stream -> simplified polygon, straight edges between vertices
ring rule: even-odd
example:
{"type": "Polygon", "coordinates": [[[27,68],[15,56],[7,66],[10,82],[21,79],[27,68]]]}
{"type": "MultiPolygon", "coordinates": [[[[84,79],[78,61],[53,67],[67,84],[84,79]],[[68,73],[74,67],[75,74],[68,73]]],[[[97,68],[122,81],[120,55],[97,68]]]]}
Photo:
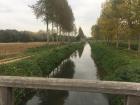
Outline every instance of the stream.
{"type": "MultiPolygon", "coordinates": [[[[78,79],[97,80],[100,80],[100,78],[97,67],[94,61],[91,56],[91,48],[89,44],[87,42],[84,47],[84,49],[79,50],[75,52],[67,59],[62,62],[50,75],[50,77],[55,78],[61,78],[78,79]]],[[[26,105],[109,105],[108,99],[106,95],[105,94],[95,93],[79,92],[69,91],[45,90],[39,90],[35,96],[26,103],[26,105]]]]}

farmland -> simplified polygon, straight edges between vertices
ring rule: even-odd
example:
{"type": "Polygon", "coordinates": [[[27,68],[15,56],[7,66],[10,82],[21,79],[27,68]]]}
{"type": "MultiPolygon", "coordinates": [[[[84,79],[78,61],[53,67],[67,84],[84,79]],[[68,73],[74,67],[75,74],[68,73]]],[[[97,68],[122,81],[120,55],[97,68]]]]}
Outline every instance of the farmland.
{"type": "MultiPolygon", "coordinates": [[[[47,44],[46,42],[32,42],[28,43],[0,43],[0,59],[10,58],[8,57],[12,58],[11,57],[21,56],[25,54],[22,53],[27,50],[27,49],[39,47],[44,45],[47,44]]],[[[53,43],[48,43],[50,44],[55,44],[53,43]]]]}

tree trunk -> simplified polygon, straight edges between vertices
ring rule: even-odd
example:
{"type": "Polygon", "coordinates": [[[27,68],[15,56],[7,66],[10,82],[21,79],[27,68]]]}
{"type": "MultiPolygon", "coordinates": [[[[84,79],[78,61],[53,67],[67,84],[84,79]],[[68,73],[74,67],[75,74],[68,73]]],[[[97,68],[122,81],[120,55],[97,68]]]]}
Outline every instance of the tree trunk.
{"type": "Polygon", "coordinates": [[[108,46],[109,41],[107,36],[106,38],[106,42],[108,46]]]}
{"type": "Polygon", "coordinates": [[[117,33],[116,45],[116,48],[119,48],[119,37],[117,33]]]}
{"type": "Polygon", "coordinates": [[[111,39],[107,38],[108,42],[107,43],[108,46],[110,46],[110,40],[111,39]]]}
{"type": "Polygon", "coordinates": [[[49,32],[48,34],[49,28],[49,22],[47,20],[47,26],[46,30],[47,40],[49,43],[49,32]]]}
{"type": "Polygon", "coordinates": [[[67,38],[68,42],[70,42],[70,33],[68,31],[68,38],[67,36],[68,40],[67,38]]]}
{"type": "Polygon", "coordinates": [[[57,41],[58,43],[59,31],[59,25],[57,23],[57,41]]]}
{"type": "Polygon", "coordinates": [[[129,38],[128,43],[128,50],[131,50],[131,40],[129,38]]]}
{"type": "Polygon", "coordinates": [[[53,37],[54,29],[54,24],[52,20],[52,41],[54,41],[54,35],[53,37]]]}
{"type": "Polygon", "coordinates": [[[59,26],[59,41],[61,41],[61,26],[59,26]]]}
{"type": "Polygon", "coordinates": [[[140,53],[140,36],[139,34],[138,43],[138,53],[140,53]]]}
{"type": "Polygon", "coordinates": [[[61,35],[60,37],[62,38],[60,38],[63,43],[63,32],[61,27],[60,31],[61,35]]]}

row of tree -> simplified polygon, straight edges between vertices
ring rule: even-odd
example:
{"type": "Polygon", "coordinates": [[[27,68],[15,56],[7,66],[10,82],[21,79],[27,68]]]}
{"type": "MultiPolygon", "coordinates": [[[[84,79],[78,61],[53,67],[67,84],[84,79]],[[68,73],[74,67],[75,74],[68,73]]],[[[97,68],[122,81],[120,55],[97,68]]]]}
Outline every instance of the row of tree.
{"type": "Polygon", "coordinates": [[[100,17],[98,20],[97,24],[92,27],[92,33],[93,37],[100,40],[104,40],[108,43],[110,43],[113,41],[117,42],[116,43],[116,47],[118,48],[120,43],[120,41],[127,41],[128,45],[128,49],[131,49],[131,46],[132,42],[136,42],[137,41],[139,46],[138,48],[140,52],[140,0],[106,0],[106,1],[102,6],[102,12],[100,17]]]}
{"type": "MultiPolygon", "coordinates": [[[[25,31],[9,30],[0,30],[0,43],[16,42],[42,42],[46,41],[48,37],[46,36],[46,32],[42,31],[41,31],[34,33],[36,32],[25,31]]],[[[61,41],[65,39],[65,41],[75,41],[76,39],[76,37],[72,36],[61,36],[63,35],[57,36],[57,34],[54,34],[50,36],[49,40],[52,41],[57,41],[59,39],[61,41]]]]}
{"type": "Polygon", "coordinates": [[[55,33],[57,33],[57,35],[63,35],[61,34],[68,36],[73,36],[77,34],[76,32],[77,32],[76,26],[74,24],[74,18],[72,10],[70,6],[69,5],[67,0],[38,0],[36,4],[31,6],[31,7],[33,10],[37,18],[41,18],[43,20],[47,27],[46,29],[46,33],[48,37],[48,41],[50,40],[49,35],[51,35],[55,33]],[[51,27],[51,31],[49,31],[50,29],[51,27]]]}
{"type": "MultiPolygon", "coordinates": [[[[46,32],[39,30],[41,31],[35,32],[25,31],[9,30],[0,30],[0,43],[16,42],[43,42],[48,40],[47,38],[48,38],[46,34],[46,32]]],[[[81,41],[86,39],[86,38],[83,32],[82,28],[79,28],[79,30],[78,35],[74,36],[70,36],[60,35],[59,36],[55,33],[50,36],[49,39],[49,41],[55,42],[59,40],[60,41],[64,41],[62,42],[67,41],[67,42],[70,41],[81,41]]]]}
{"type": "Polygon", "coordinates": [[[2,43],[7,42],[30,42],[41,41],[45,41],[46,40],[46,36],[45,32],[41,31],[40,31],[36,33],[31,32],[27,31],[23,31],[11,30],[0,30],[0,42],[4,42],[2,43]]]}

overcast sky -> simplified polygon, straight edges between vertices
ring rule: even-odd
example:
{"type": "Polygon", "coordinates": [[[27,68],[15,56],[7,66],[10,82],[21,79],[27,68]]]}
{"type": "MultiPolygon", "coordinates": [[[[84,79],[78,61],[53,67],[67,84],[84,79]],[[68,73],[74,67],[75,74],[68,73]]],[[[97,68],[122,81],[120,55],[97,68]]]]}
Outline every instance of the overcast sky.
{"type": "MultiPolygon", "coordinates": [[[[0,29],[10,29],[25,30],[38,32],[36,31],[41,30],[45,30],[45,26],[43,22],[40,21],[42,20],[37,20],[32,11],[30,7],[28,6],[33,4],[38,0],[0,0],[0,29]]],[[[90,36],[91,28],[92,25],[96,23],[96,21],[100,14],[101,8],[101,4],[106,0],[68,0],[73,10],[75,16],[75,20],[77,27],[81,26],[82,27],[84,31],[87,36],[90,36]]]]}

